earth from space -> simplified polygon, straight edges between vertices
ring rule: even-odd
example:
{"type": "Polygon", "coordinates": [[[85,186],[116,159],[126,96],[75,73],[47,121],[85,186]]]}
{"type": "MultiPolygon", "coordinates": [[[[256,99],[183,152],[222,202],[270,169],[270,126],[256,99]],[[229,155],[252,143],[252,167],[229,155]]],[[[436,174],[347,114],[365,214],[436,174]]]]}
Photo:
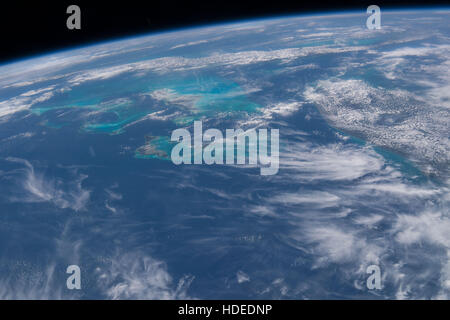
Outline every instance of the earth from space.
{"type": "Polygon", "coordinates": [[[0,299],[448,299],[450,295],[450,171],[450,12],[447,8],[381,11],[381,29],[368,30],[366,11],[284,17],[207,26],[136,37],[58,52],[0,65],[0,299]],[[257,165],[175,165],[171,160],[171,133],[180,127],[192,131],[195,120],[202,121],[203,128],[279,129],[279,171],[273,175],[261,175],[257,165]],[[68,265],[80,268],[81,290],[67,288],[68,265]],[[368,288],[368,266],[379,266],[382,288],[368,288]]]}

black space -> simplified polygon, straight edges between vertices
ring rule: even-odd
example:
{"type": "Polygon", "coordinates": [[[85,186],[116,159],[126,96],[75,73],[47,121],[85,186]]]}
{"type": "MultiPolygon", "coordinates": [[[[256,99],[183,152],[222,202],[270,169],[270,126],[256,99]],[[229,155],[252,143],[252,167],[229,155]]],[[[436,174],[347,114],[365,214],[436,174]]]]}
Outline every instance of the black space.
{"type": "Polygon", "coordinates": [[[71,47],[94,43],[100,41],[182,27],[215,23],[219,22],[288,14],[346,10],[351,9],[364,11],[370,4],[377,4],[382,9],[397,7],[408,8],[422,6],[445,6],[450,5],[450,0],[442,1],[406,1],[402,0],[380,1],[337,1],[325,0],[293,1],[275,0],[269,1],[239,0],[182,1],[166,0],[128,0],[103,2],[97,1],[73,0],[69,1],[63,0],[53,2],[47,1],[30,1],[16,0],[9,3],[2,2],[0,6],[0,26],[2,49],[0,53],[0,63],[71,47]],[[66,10],[70,4],[77,4],[81,9],[81,18],[82,26],[81,30],[68,30],[66,26],[67,15],[66,10]]]}

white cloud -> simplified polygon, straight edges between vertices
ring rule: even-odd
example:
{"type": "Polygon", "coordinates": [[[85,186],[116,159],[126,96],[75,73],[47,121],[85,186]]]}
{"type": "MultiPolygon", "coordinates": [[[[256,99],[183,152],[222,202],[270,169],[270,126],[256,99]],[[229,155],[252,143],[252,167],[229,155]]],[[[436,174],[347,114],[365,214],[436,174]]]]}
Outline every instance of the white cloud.
{"type": "Polygon", "coordinates": [[[19,262],[22,267],[20,271],[20,277],[16,278],[13,273],[8,277],[0,279],[0,300],[57,300],[71,298],[64,296],[64,284],[58,286],[55,282],[55,277],[54,277],[56,265],[53,262],[43,269],[38,269],[23,262],[19,262]]]}
{"type": "Polygon", "coordinates": [[[287,193],[283,193],[279,195],[272,197],[268,202],[274,203],[278,203],[286,205],[306,205],[309,209],[314,208],[323,208],[332,207],[336,206],[339,202],[340,198],[337,196],[328,192],[322,192],[319,191],[315,192],[309,192],[287,193]]]}
{"type": "Polygon", "coordinates": [[[240,284],[245,282],[249,282],[250,281],[250,277],[244,272],[240,270],[236,273],[237,281],[240,284]]]}
{"type": "Polygon", "coordinates": [[[111,262],[111,266],[107,268],[98,268],[97,272],[99,275],[99,284],[108,298],[116,300],[122,299],[155,300],[190,299],[186,292],[194,278],[189,275],[182,278],[175,284],[164,263],[149,256],[129,253],[114,258],[111,262]]]}
{"type": "Polygon", "coordinates": [[[408,154],[410,158],[420,163],[423,170],[430,170],[435,171],[450,160],[450,139],[445,135],[450,124],[450,111],[420,102],[415,95],[403,90],[389,90],[372,86],[361,80],[336,80],[320,80],[315,87],[308,86],[304,93],[305,99],[319,107],[325,118],[338,128],[360,135],[371,143],[392,149],[404,154],[408,154]],[[433,168],[426,167],[431,163],[435,164],[433,168]]]}
{"type": "Polygon", "coordinates": [[[351,146],[337,144],[322,146],[318,146],[307,143],[299,143],[290,145],[286,151],[282,155],[280,162],[280,168],[288,170],[294,177],[309,180],[351,180],[356,179],[370,173],[375,173],[379,171],[384,164],[383,159],[374,152],[368,149],[359,150],[351,146]]]}
{"type": "Polygon", "coordinates": [[[206,43],[210,42],[207,40],[201,40],[197,41],[192,41],[190,42],[177,45],[174,46],[169,49],[175,49],[188,46],[192,46],[200,44],[206,43]]]}
{"type": "Polygon", "coordinates": [[[7,160],[25,165],[25,176],[20,179],[20,184],[24,191],[26,191],[25,197],[15,200],[19,201],[32,202],[50,202],[60,208],[70,208],[76,211],[85,210],[90,197],[90,191],[83,189],[82,182],[88,177],[85,175],[81,175],[69,182],[65,182],[60,179],[53,179],[45,177],[44,174],[36,173],[32,164],[27,160],[9,157],[7,160]]]}
{"type": "Polygon", "coordinates": [[[396,240],[400,243],[410,245],[415,243],[428,242],[432,244],[443,246],[450,250],[450,218],[439,212],[424,212],[413,215],[408,215],[404,214],[398,216],[394,230],[396,233],[396,240]]]}

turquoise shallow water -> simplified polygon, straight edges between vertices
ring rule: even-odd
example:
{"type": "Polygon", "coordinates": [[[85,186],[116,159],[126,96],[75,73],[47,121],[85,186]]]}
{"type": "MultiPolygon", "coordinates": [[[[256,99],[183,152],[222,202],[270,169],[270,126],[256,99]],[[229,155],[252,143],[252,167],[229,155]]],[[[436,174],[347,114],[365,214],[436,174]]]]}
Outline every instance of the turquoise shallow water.
{"type": "Polygon", "coordinates": [[[201,77],[183,79],[170,77],[160,78],[156,82],[149,79],[139,79],[132,81],[133,85],[129,85],[130,79],[121,77],[107,81],[95,90],[86,86],[76,88],[64,97],[58,99],[58,103],[43,104],[32,108],[33,114],[42,115],[46,112],[73,108],[92,112],[95,118],[86,119],[80,125],[83,130],[91,132],[117,134],[122,133],[126,126],[152,112],[160,110],[160,103],[174,110],[182,113],[173,119],[175,123],[184,124],[189,124],[202,117],[207,117],[217,113],[233,114],[243,112],[247,114],[258,112],[261,106],[249,100],[244,89],[234,82],[216,77],[205,76],[201,77]],[[170,94],[159,101],[150,101],[147,106],[141,102],[142,95],[150,95],[157,90],[169,90],[170,94]],[[109,120],[105,122],[94,119],[104,115],[109,116],[109,120]],[[116,84],[121,81],[125,82],[120,87],[116,84]],[[123,97],[126,101],[119,101],[123,97]]]}

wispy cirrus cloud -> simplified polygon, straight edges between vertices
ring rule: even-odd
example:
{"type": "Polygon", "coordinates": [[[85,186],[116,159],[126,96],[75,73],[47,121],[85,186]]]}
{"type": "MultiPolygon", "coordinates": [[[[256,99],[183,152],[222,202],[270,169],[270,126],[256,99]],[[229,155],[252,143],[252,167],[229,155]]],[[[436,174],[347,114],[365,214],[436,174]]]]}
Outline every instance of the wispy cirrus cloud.
{"type": "Polygon", "coordinates": [[[47,177],[43,174],[36,171],[32,164],[28,160],[17,158],[9,157],[5,160],[22,164],[26,167],[20,171],[24,172],[17,179],[18,184],[26,194],[23,197],[15,196],[11,199],[14,201],[23,202],[49,202],[60,208],[69,208],[76,211],[85,210],[90,197],[90,191],[83,188],[82,183],[87,177],[87,175],[80,175],[70,182],[66,182],[61,179],[47,177]]]}
{"type": "Polygon", "coordinates": [[[130,254],[120,255],[111,260],[111,264],[107,267],[97,268],[99,286],[103,291],[106,297],[116,300],[126,299],[149,300],[189,299],[191,299],[186,292],[194,278],[191,276],[182,277],[176,284],[168,272],[165,263],[147,255],[128,253],[130,254]]]}
{"type": "Polygon", "coordinates": [[[293,227],[279,236],[282,241],[301,253],[303,261],[312,260],[311,269],[320,271],[320,280],[325,282],[337,272],[341,278],[353,283],[353,289],[366,291],[366,267],[375,264],[382,268],[382,282],[388,289],[379,293],[380,297],[404,299],[415,298],[443,298],[449,295],[449,239],[450,229],[448,213],[448,187],[429,182],[417,183],[410,180],[371,148],[349,143],[332,143],[320,145],[304,141],[292,132],[293,139],[280,160],[280,172],[275,180],[285,186],[286,191],[279,188],[262,202],[256,204],[247,210],[259,219],[284,219],[293,227]],[[423,275],[418,278],[409,265],[420,269],[423,275]],[[430,274],[437,274],[439,282],[430,282],[430,274]],[[419,263],[418,256],[427,259],[427,263],[419,263]],[[408,254],[408,250],[414,250],[414,255],[408,254]]]}

